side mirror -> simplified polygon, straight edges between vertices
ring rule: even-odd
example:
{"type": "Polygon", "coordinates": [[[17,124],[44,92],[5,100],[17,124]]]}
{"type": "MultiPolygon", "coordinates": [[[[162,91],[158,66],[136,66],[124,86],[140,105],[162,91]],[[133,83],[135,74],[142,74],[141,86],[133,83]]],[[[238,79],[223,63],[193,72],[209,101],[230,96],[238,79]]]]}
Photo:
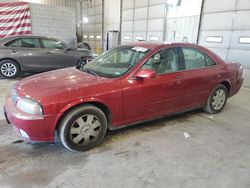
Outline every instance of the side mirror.
{"type": "Polygon", "coordinates": [[[156,75],[155,71],[148,69],[144,69],[146,70],[140,70],[135,74],[135,78],[140,79],[146,79],[144,78],[152,79],[156,77],[156,75]]]}
{"type": "Polygon", "coordinates": [[[70,47],[66,47],[64,50],[64,52],[67,52],[72,50],[72,48],[70,47]]]}

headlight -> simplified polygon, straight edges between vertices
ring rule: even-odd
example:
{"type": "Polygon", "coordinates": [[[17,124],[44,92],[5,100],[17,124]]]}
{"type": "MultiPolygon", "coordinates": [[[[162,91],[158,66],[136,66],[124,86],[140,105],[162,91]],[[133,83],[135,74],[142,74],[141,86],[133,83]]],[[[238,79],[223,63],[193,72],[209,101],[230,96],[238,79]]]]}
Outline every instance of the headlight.
{"type": "Polygon", "coordinates": [[[17,108],[24,112],[28,114],[37,115],[42,115],[43,113],[43,111],[41,105],[39,103],[27,98],[20,98],[17,103],[17,108]]]}

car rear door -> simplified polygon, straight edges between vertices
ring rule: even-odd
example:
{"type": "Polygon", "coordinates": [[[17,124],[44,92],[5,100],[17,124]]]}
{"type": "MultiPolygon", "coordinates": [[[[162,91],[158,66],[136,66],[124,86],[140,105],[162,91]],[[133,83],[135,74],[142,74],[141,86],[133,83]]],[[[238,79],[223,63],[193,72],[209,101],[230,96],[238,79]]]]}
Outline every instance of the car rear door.
{"type": "Polygon", "coordinates": [[[183,72],[183,108],[190,109],[200,107],[206,103],[207,99],[211,92],[213,88],[217,85],[219,73],[219,68],[213,60],[206,54],[198,49],[191,47],[183,47],[181,51],[183,55],[182,55],[185,68],[183,72]]]}
{"type": "Polygon", "coordinates": [[[176,112],[180,110],[182,106],[182,72],[178,70],[180,70],[179,48],[172,48],[168,49],[164,49],[160,50],[150,57],[140,69],[150,69],[156,71],[156,78],[150,79],[146,79],[140,80],[133,77],[127,80],[123,80],[122,84],[123,88],[123,92],[124,114],[126,122],[127,123],[138,121],[142,121],[151,118],[157,117],[161,115],[168,114],[176,112]]]}

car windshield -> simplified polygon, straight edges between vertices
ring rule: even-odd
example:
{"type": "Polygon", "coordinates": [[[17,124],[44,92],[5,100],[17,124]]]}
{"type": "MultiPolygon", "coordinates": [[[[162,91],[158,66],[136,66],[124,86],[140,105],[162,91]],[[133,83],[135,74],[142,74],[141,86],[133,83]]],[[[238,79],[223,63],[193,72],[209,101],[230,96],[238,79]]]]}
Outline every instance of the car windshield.
{"type": "Polygon", "coordinates": [[[83,67],[81,69],[82,71],[87,72],[91,74],[103,77],[113,78],[118,77],[124,74],[130,70],[133,66],[137,64],[139,60],[143,58],[149,51],[147,48],[132,46],[121,46],[114,48],[107,52],[101,55],[87,64],[83,67]]]}

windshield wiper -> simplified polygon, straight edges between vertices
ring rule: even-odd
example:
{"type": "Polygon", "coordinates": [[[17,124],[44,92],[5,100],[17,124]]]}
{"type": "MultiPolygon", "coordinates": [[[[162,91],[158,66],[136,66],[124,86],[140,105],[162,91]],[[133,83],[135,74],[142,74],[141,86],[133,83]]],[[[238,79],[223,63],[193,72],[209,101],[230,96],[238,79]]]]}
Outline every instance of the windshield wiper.
{"type": "Polygon", "coordinates": [[[94,71],[90,69],[84,68],[86,69],[83,69],[81,70],[85,72],[96,76],[101,76],[94,71]]]}

